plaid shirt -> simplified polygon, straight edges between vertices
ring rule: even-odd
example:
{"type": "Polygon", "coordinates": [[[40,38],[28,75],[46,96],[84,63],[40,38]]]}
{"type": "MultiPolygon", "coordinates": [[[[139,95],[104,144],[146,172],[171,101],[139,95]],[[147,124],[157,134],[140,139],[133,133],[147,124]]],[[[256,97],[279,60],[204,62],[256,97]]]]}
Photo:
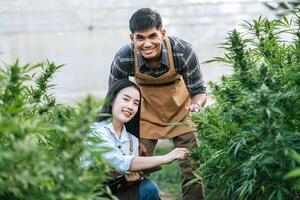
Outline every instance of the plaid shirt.
{"type": "MultiPolygon", "coordinates": [[[[198,59],[190,44],[178,38],[174,37],[169,37],[170,39],[174,61],[175,68],[178,73],[183,76],[186,85],[191,97],[202,93],[206,93],[206,90],[202,76],[198,59]]],[[[121,48],[117,53],[112,63],[111,68],[109,79],[109,85],[110,85],[118,80],[126,78],[130,76],[134,76],[134,56],[133,45],[134,44],[130,43],[121,48]]],[[[161,67],[154,69],[149,68],[146,64],[140,52],[138,52],[137,59],[141,74],[142,73],[156,77],[158,77],[167,72],[169,63],[167,54],[167,50],[165,42],[162,45],[161,67]]]]}

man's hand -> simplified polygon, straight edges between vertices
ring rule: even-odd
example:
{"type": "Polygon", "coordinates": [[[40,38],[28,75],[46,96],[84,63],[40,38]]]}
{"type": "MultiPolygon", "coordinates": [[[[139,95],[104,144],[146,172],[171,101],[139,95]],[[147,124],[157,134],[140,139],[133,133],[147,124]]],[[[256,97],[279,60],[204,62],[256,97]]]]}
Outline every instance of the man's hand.
{"type": "Polygon", "coordinates": [[[143,144],[141,142],[139,145],[139,155],[142,156],[148,156],[147,151],[147,150],[143,144]]]}
{"type": "Polygon", "coordinates": [[[201,93],[196,95],[192,98],[192,102],[189,108],[189,114],[195,113],[196,112],[200,112],[202,108],[205,104],[207,100],[207,95],[205,93],[201,93]]]}
{"type": "Polygon", "coordinates": [[[200,104],[196,103],[192,103],[190,106],[189,111],[190,114],[197,112],[199,112],[201,110],[202,106],[200,104]]]}

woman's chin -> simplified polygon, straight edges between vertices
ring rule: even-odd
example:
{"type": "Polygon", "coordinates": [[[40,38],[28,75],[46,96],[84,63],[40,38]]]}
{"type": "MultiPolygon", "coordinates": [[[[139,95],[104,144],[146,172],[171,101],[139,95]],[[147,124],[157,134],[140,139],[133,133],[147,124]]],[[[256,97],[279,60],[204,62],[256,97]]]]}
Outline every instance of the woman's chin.
{"type": "Polygon", "coordinates": [[[122,119],[123,123],[125,123],[129,122],[132,118],[123,117],[125,118],[122,119]]]}

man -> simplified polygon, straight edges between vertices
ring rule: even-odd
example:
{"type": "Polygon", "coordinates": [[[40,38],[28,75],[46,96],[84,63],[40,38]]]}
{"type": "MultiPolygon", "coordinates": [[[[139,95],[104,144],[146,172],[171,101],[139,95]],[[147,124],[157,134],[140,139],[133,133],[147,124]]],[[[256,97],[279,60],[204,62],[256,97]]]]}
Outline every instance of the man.
{"type": "MultiPolygon", "coordinates": [[[[166,31],[162,26],[162,22],[160,14],[148,8],[143,8],[136,11],[132,16],[129,22],[131,43],[126,45],[118,51],[112,63],[109,81],[110,85],[118,80],[133,76],[136,83],[140,86],[142,94],[141,123],[141,129],[140,134],[141,142],[146,148],[148,154],[152,155],[158,139],[168,138],[172,139],[175,147],[184,147],[190,150],[197,146],[194,125],[188,117],[189,113],[199,112],[206,102],[207,97],[198,60],[190,44],[176,37],[167,37],[166,31]]],[[[180,163],[180,167],[182,179],[182,198],[185,200],[204,199],[203,186],[193,186],[183,187],[188,181],[194,178],[193,171],[190,161],[180,163]]]]}

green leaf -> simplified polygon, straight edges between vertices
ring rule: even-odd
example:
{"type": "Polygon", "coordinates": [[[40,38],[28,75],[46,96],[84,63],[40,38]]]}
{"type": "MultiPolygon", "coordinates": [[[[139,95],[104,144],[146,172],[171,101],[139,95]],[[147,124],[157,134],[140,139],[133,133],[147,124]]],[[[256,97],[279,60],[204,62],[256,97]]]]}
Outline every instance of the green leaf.
{"type": "Polygon", "coordinates": [[[286,175],[285,178],[292,178],[299,177],[300,175],[300,168],[298,169],[293,170],[286,175]]]}
{"type": "Polygon", "coordinates": [[[277,198],[278,200],[282,200],[283,198],[282,197],[282,193],[280,189],[277,191],[277,198]]]}

